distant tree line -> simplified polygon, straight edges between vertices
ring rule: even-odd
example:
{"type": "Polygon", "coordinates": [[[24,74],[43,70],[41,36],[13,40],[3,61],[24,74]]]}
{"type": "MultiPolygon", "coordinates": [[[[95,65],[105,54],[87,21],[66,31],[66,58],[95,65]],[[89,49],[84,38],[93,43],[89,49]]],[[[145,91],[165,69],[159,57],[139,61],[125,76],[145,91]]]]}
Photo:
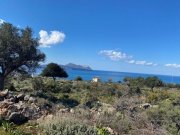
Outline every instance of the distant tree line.
{"type": "Polygon", "coordinates": [[[136,89],[142,88],[144,86],[149,87],[152,91],[154,88],[155,87],[160,87],[164,86],[164,85],[163,81],[158,78],[159,77],[153,76],[151,77],[144,78],[142,77],[133,78],[129,77],[125,77],[123,80],[127,85],[132,87],[134,86],[138,88],[136,89]]]}

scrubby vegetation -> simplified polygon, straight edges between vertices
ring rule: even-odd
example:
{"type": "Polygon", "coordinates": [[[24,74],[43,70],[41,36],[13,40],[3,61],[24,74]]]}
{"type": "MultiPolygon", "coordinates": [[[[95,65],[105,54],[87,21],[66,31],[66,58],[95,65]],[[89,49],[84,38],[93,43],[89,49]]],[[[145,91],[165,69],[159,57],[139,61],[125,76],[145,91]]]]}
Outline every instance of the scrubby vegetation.
{"type": "MultiPolygon", "coordinates": [[[[21,126],[13,126],[14,130],[13,131],[19,132],[20,135],[28,134],[33,135],[39,134],[46,135],[98,135],[106,135],[115,134],[119,135],[127,134],[136,135],[140,134],[151,135],[170,135],[168,134],[176,135],[180,134],[180,92],[178,88],[174,89],[168,88],[166,84],[158,83],[152,89],[152,85],[147,85],[146,79],[142,78],[125,78],[123,83],[101,82],[96,83],[85,81],[76,81],[58,80],[54,81],[53,79],[44,77],[36,77],[34,78],[27,78],[24,80],[19,81],[17,78],[11,79],[11,87],[17,93],[22,93],[33,95],[37,100],[36,104],[39,106],[48,106],[50,111],[41,115],[38,119],[33,119],[27,123],[26,123],[21,126]]],[[[12,128],[6,123],[2,125],[0,133],[6,134],[10,134],[12,128]]],[[[155,82],[153,78],[151,83],[155,82]]]]}
{"type": "Polygon", "coordinates": [[[68,77],[67,73],[58,65],[54,63],[49,64],[42,72],[41,76],[31,78],[29,74],[38,66],[40,62],[44,61],[45,56],[38,48],[39,44],[37,39],[32,36],[32,31],[29,27],[22,29],[16,27],[8,23],[3,23],[0,27],[0,91],[0,105],[0,135],[142,135],[180,135],[180,85],[170,84],[166,84],[156,77],[141,78],[143,77],[134,78],[126,77],[123,83],[114,83],[110,78],[108,82],[97,82],[83,81],[82,77],[78,77],[73,81],[56,79],[56,77],[68,77]]]}

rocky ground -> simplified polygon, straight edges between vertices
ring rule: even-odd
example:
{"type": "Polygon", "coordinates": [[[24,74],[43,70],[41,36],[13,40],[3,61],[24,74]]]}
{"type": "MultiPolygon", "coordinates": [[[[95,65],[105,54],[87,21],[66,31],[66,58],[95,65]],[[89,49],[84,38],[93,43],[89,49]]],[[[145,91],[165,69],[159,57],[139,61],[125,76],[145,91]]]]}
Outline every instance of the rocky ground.
{"type": "Polygon", "coordinates": [[[0,94],[0,115],[2,120],[6,120],[7,121],[12,122],[15,124],[22,124],[28,121],[29,120],[33,120],[39,118],[43,115],[47,114],[49,112],[50,108],[44,104],[38,105],[36,97],[31,96],[23,93],[20,93],[16,95],[14,92],[10,91],[7,89],[8,90],[1,91],[0,94]]]}

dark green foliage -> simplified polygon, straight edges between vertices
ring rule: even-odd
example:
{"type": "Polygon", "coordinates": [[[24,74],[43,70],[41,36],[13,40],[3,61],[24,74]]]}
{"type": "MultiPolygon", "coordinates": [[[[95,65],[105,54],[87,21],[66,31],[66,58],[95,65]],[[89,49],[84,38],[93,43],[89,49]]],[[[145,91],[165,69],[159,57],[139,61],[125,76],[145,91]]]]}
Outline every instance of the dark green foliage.
{"type": "Polygon", "coordinates": [[[37,67],[39,62],[44,61],[45,55],[38,49],[39,43],[38,44],[38,39],[33,37],[32,31],[31,28],[28,27],[24,29],[19,29],[21,28],[16,27],[9,23],[4,23],[0,25],[0,90],[4,88],[4,81],[5,79],[10,73],[15,72],[23,73],[32,71],[37,67]]]}
{"type": "Polygon", "coordinates": [[[32,78],[32,82],[31,80],[33,90],[39,91],[40,89],[42,91],[44,88],[43,79],[41,78],[32,78]]]}
{"type": "Polygon", "coordinates": [[[16,89],[13,84],[9,84],[7,87],[8,90],[11,91],[16,91],[16,89]]]}
{"type": "Polygon", "coordinates": [[[66,93],[70,93],[72,88],[72,85],[70,84],[65,84],[60,87],[60,92],[66,93]]]}
{"type": "Polygon", "coordinates": [[[147,113],[149,120],[151,120],[151,121],[156,127],[161,126],[165,127],[170,134],[176,135],[180,134],[180,125],[179,120],[180,122],[180,116],[179,118],[180,114],[180,106],[173,106],[173,102],[169,100],[170,101],[165,101],[160,104],[158,108],[154,108],[150,109],[147,113]]]}
{"type": "Polygon", "coordinates": [[[145,85],[149,87],[153,90],[154,87],[158,87],[163,86],[163,82],[157,77],[153,76],[155,77],[150,77],[146,78],[145,83],[145,85]]]}
{"type": "Polygon", "coordinates": [[[51,64],[48,64],[46,68],[42,71],[41,75],[47,77],[53,77],[54,81],[56,78],[57,77],[67,78],[68,76],[68,75],[64,69],[59,66],[60,65],[53,63],[49,63],[51,64]]]}
{"type": "Polygon", "coordinates": [[[64,105],[64,106],[68,108],[72,108],[79,105],[79,102],[76,100],[74,99],[64,98],[59,101],[64,105]]]}
{"type": "Polygon", "coordinates": [[[80,76],[79,76],[75,78],[75,81],[83,81],[82,77],[80,76]]]}
{"type": "Polygon", "coordinates": [[[154,87],[160,87],[164,85],[163,83],[158,77],[154,76],[152,77],[148,77],[145,79],[142,77],[133,78],[129,77],[125,77],[123,80],[128,87],[129,85],[129,90],[130,88],[129,93],[131,95],[136,94],[140,94],[142,93],[141,88],[143,88],[145,86],[149,87],[149,89],[150,87],[152,91],[154,87]]]}

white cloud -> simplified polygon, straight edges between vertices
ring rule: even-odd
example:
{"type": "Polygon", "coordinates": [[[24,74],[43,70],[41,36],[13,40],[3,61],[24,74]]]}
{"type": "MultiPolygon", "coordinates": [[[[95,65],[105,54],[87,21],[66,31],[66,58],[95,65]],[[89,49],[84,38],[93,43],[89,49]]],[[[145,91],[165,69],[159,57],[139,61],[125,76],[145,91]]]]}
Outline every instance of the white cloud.
{"type": "Polygon", "coordinates": [[[131,60],[129,61],[128,62],[128,63],[133,64],[135,64],[136,61],[135,60],[131,60]]]}
{"type": "Polygon", "coordinates": [[[2,19],[0,19],[0,25],[4,23],[5,21],[2,19]]]}
{"type": "Polygon", "coordinates": [[[176,68],[180,68],[180,64],[165,64],[166,67],[176,68]]]}
{"type": "Polygon", "coordinates": [[[125,53],[119,51],[111,50],[101,50],[99,53],[99,54],[107,57],[114,61],[127,60],[132,58],[132,56],[130,56],[125,53]]]}
{"type": "Polygon", "coordinates": [[[145,65],[146,63],[146,61],[136,61],[135,64],[140,65],[145,65]]]}
{"type": "Polygon", "coordinates": [[[48,32],[44,30],[42,30],[39,32],[40,38],[39,42],[41,47],[46,47],[50,48],[51,46],[56,44],[61,43],[63,42],[66,36],[63,32],[57,31],[51,31],[49,35],[48,32]]]}
{"type": "Polygon", "coordinates": [[[152,62],[142,61],[129,60],[131,61],[127,61],[129,62],[127,63],[139,65],[152,66],[156,66],[158,65],[152,62]]]}
{"type": "Polygon", "coordinates": [[[151,62],[146,62],[146,64],[144,65],[149,66],[157,66],[158,64],[151,62]]]}
{"type": "Polygon", "coordinates": [[[125,53],[119,51],[111,50],[101,50],[99,53],[99,54],[109,58],[114,61],[122,61],[126,62],[130,64],[142,65],[149,66],[157,66],[157,64],[152,62],[148,62],[144,60],[140,61],[138,60],[134,60],[133,57],[125,53]]]}

